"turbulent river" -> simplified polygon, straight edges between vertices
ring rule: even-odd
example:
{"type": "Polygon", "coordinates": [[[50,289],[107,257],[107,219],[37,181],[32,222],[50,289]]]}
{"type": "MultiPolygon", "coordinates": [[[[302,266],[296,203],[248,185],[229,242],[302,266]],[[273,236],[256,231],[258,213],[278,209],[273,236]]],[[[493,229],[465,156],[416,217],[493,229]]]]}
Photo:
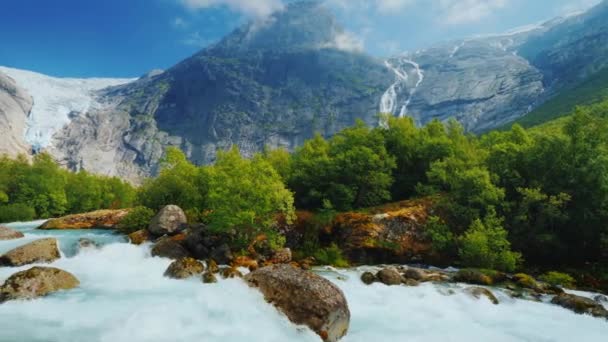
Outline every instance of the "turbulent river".
{"type": "MultiPolygon", "coordinates": [[[[150,245],[136,246],[126,243],[123,237],[106,231],[70,231],[50,232],[34,230],[39,222],[7,225],[25,233],[25,238],[9,241],[0,241],[0,254],[35,239],[50,236],[58,238],[63,256],[51,265],[73,273],[81,282],[79,289],[58,293],[38,300],[6,302],[0,305],[0,342],[120,342],[241,341],[258,342],[321,341],[315,334],[304,328],[295,326],[270,305],[266,304],[261,294],[249,288],[240,279],[222,280],[218,284],[206,285],[196,278],[184,281],[172,280],[162,276],[171,260],[150,256],[150,245]],[[102,248],[77,250],[78,239],[83,237],[96,241],[102,248]]],[[[316,271],[336,284],[345,292],[352,315],[349,332],[342,342],[366,341],[605,341],[608,334],[608,321],[576,314],[560,307],[548,304],[512,299],[498,290],[494,290],[501,303],[495,306],[485,299],[477,300],[458,291],[459,285],[444,285],[424,284],[418,287],[390,287],[379,284],[366,286],[358,279],[364,268],[345,270],[322,268],[316,271]],[[456,295],[446,295],[448,288],[455,289],[456,295]]],[[[32,266],[15,268],[0,268],[0,282],[14,273],[32,266]]]]}

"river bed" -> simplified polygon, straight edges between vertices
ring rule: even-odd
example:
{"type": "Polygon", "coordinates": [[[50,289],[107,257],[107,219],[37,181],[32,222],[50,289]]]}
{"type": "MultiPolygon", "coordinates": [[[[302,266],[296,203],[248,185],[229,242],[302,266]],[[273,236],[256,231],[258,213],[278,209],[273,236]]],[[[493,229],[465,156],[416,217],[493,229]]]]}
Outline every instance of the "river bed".
{"type": "MultiPolygon", "coordinates": [[[[136,246],[128,244],[123,236],[101,230],[79,231],[39,231],[34,229],[40,222],[7,225],[24,233],[26,238],[0,242],[0,254],[35,239],[52,236],[59,240],[63,257],[50,265],[73,273],[82,282],[79,288],[30,301],[12,301],[0,305],[0,342],[142,342],[247,341],[252,342],[321,341],[316,335],[304,327],[297,327],[265,301],[258,291],[247,287],[241,279],[220,280],[217,284],[205,285],[197,278],[186,280],[174,280],[162,277],[171,260],[150,256],[150,245],[136,246]],[[101,244],[101,248],[76,249],[78,239],[84,237],[101,244]]],[[[605,341],[608,334],[608,321],[574,313],[555,305],[513,299],[498,290],[493,290],[501,303],[495,306],[485,299],[476,300],[458,290],[466,285],[426,284],[416,287],[374,285],[366,286],[358,279],[366,267],[341,270],[320,267],[316,271],[336,284],[344,291],[351,311],[351,325],[344,342],[401,341],[605,341]],[[453,288],[457,294],[446,295],[448,288],[453,288]]],[[[2,282],[12,274],[32,266],[0,269],[0,278],[2,282]]]]}

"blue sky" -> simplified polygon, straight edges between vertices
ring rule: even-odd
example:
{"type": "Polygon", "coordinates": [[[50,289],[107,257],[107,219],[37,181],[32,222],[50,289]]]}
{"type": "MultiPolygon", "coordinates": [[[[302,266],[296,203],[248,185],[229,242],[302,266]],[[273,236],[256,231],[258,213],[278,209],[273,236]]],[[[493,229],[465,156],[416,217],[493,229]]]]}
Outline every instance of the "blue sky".
{"type": "MultiPolygon", "coordinates": [[[[4,1],[0,21],[0,65],[32,70],[56,76],[85,77],[134,77],[156,68],[167,68],[217,40],[245,21],[261,17],[283,6],[282,0],[36,0],[4,1]]],[[[480,34],[503,32],[512,28],[537,22],[570,12],[583,9],[595,4],[599,0],[325,0],[351,34],[352,39],[370,53],[381,56],[422,48],[437,42],[480,34]]]]}

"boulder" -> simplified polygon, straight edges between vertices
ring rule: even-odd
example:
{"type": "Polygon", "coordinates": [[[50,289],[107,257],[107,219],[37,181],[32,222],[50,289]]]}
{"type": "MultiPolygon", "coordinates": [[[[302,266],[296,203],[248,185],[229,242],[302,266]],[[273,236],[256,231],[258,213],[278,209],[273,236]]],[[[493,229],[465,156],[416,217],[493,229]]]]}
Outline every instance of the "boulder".
{"type": "Polygon", "coordinates": [[[151,238],[150,233],[145,229],[141,229],[143,230],[136,231],[128,235],[129,240],[131,244],[138,245],[140,245],[146,242],[151,240],[151,238]]]}
{"type": "Polygon", "coordinates": [[[365,272],[361,275],[361,279],[364,284],[369,285],[370,285],[378,280],[377,279],[375,275],[371,272],[365,272]]]}
{"type": "Polygon", "coordinates": [[[237,267],[242,267],[247,268],[251,271],[253,271],[259,268],[259,265],[257,261],[250,258],[251,257],[243,256],[239,256],[234,259],[232,263],[232,267],[239,268],[237,267]]]}
{"type": "Polygon", "coordinates": [[[493,284],[493,281],[491,277],[485,274],[478,270],[472,269],[461,269],[454,275],[453,280],[457,282],[460,282],[469,284],[484,285],[488,286],[493,284]]]}
{"type": "Polygon", "coordinates": [[[287,264],[291,262],[292,260],[292,253],[290,248],[284,248],[279,250],[275,253],[271,259],[271,262],[275,264],[287,264]]]}
{"type": "Polygon", "coordinates": [[[402,283],[402,275],[398,272],[396,268],[392,267],[388,267],[381,270],[376,274],[376,278],[381,282],[386,285],[398,285],[402,283]]]}
{"type": "Polygon", "coordinates": [[[531,276],[523,273],[519,273],[512,276],[512,280],[516,282],[516,284],[524,288],[532,289],[540,292],[544,292],[538,282],[531,276]]]}
{"type": "Polygon", "coordinates": [[[223,279],[241,278],[244,276],[243,275],[237,268],[233,267],[222,267],[219,272],[223,279]]]}
{"type": "Polygon", "coordinates": [[[55,268],[49,267],[35,267],[16,273],[9,277],[6,281],[0,288],[0,302],[4,302],[9,300],[26,299],[31,299],[47,295],[47,294],[61,290],[67,290],[79,286],[79,282],[77,278],[68,272],[55,268]]]}
{"type": "Polygon", "coordinates": [[[418,281],[422,281],[426,279],[427,275],[425,271],[421,269],[409,267],[404,271],[403,275],[405,278],[412,279],[418,281]]]}
{"type": "Polygon", "coordinates": [[[213,273],[209,271],[205,271],[207,272],[203,273],[202,278],[203,283],[207,284],[216,283],[217,283],[217,279],[214,273],[213,273]]]}
{"type": "Polygon", "coordinates": [[[94,249],[99,248],[99,244],[92,240],[87,238],[80,238],[77,243],[77,248],[78,250],[87,249],[94,249]]]}
{"type": "Polygon", "coordinates": [[[186,257],[172,262],[167,269],[164,274],[164,276],[175,279],[184,279],[192,277],[198,275],[202,274],[204,270],[204,265],[200,262],[190,257],[186,257]]]}
{"type": "Polygon", "coordinates": [[[500,303],[499,302],[495,295],[489,290],[485,288],[481,287],[469,287],[464,290],[464,291],[470,295],[477,299],[480,299],[481,297],[485,297],[490,300],[493,304],[497,305],[500,303]]]}
{"type": "Polygon", "coordinates": [[[117,229],[122,219],[131,211],[128,209],[122,209],[120,210],[102,210],[81,214],[76,214],[49,220],[39,227],[37,229],[50,230],[79,229],[117,229]]]}
{"type": "Polygon", "coordinates": [[[233,239],[226,233],[218,233],[210,231],[206,226],[202,224],[191,226],[184,238],[183,244],[196,259],[203,260],[210,258],[221,264],[228,265],[234,260],[228,243],[233,239]]]}
{"type": "Polygon", "coordinates": [[[60,254],[57,241],[55,238],[47,238],[34,241],[9,251],[0,257],[0,265],[5,266],[20,266],[35,263],[50,263],[60,258],[60,254]]]}
{"type": "Polygon", "coordinates": [[[216,248],[212,249],[210,253],[209,257],[216,261],[218,263],[223,265],[227,265],[231,263],[233,259],[233,255],[230,248],[228,244],[222,244],[216,248]]]}
{"type": "Polygon", "coordinates": [[[191,257],[190,253],[183,247],[181,243],[173,240],[169,238],[165,237],[156,242],[151,251],[152,256],[162,257],[176,260],[188,257],[191,257]]]}
{"type": "Polygon", "coordinates": [[[403,284],[407,286],[416,286],[420,285],[420,282],[416,280],[408,278],[404,278],[403,280],[403,284]]]}
{"type": "Polygon", "coordinates": [[[552,303],[563,307],[571,310],[579,314],[589,314],[595,317],[599,317],[608,319],[608,310],[605,309],[603,305],[597,302],[592,299],[584,297],[571,294],[564,293],[554,297],[551,302],[552,303]]]}
{"type": "Polygon", "coordinates": [[[24,234],[18,231],[12,229],[5,226],[0,226],[0,240],[10,240],[22,238],[24,237],[24,234]]]}
{"type": "Polygon", "coordinates": [[[163,207],[152,220],[148,228],[148,230],[152,235],[159,236],[176,234],[184,230],[187,226],[187,218],[184,212],[180,207],[173,205],[168,205],[163,207]]]}
{"type": "Polygon", "coordinates": [[[310,272],[295,268],[287,264],[280,264],[262,268],[249,274],[245,278],[250,286],[258,288],[263,294],[266,300],[274,305],[296,324],[306,325],[320,336],[324,341],[333,342],[337,341],[347,333],[350,320],[350,313],[345,296],[338,287],[323,277],[310,272]]]}
{"type": "Polygon", "coordinates": [[[217,264],[213,259],[209,259],[206,264],[207,264],[207,269],[211,274],[219,273],[219,268],[217,264]]]}

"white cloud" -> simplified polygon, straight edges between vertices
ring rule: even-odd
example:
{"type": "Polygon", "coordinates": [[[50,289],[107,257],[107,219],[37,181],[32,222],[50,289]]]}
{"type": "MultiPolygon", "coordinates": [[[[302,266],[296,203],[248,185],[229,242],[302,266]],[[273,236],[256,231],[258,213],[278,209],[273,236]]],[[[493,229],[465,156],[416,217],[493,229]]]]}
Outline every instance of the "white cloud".
{"type": "Polygon", "coordinates": [[[194,10],[220,6],[226,6],[232,10],[243,14],[247,16],[259,18],[261,17],[265,17],[278,10],[281,10],[284,6],[282,0],[179,0],[189,8],[194,10]]]}
{"type": "Polygon", "coordinates": [[[401,11],[410,5],[414,3],[415,0],[376,0],[376,8],[380,13],[389,14],[401,11]]]}
{"type": "Polygon", "coordinates": [[[172,25],[176,28],[181,28],[179,29],[186,28],[189,26],[187,21],[184,19],[180,17],[177,17],[173,20],[172,25]]]}
{"type": "Polygon", "coordinates": [[[347,51],[360,52],[364,50],[365,44],[363,39],[354,34],[350,32],[344,32],[336,33],[334,37],[334,41],[327,44],[323,47],[329,47],[347,51]]]}
{"type": "Polygon", "coordinates": [[[442,22],[446,24],[461,24],[479,21],[480,20],[507,6],[509,0],[438,0],[439,9],[441,13],[442,22]]]}
{"type": "Polygon", "coordinates": [[[566,15],[581,12],[586,10],[600,3],[602,0],[574,0],[576,1],[571,1],[567,4],[563,6],[559,9],[559,15],[566,15]]]}

